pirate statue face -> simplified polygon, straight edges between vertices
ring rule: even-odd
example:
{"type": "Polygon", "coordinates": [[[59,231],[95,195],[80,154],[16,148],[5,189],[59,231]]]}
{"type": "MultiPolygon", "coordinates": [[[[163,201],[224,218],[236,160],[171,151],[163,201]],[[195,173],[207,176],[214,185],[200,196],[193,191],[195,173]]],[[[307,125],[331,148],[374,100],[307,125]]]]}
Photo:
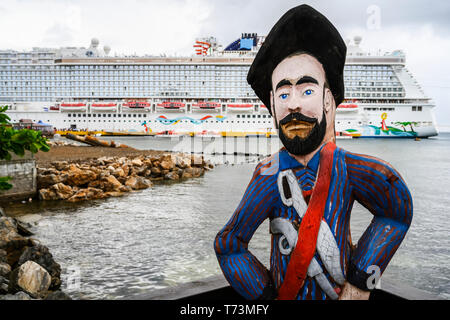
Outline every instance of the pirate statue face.
{"type": "Polygon", "coordinates": [[[294,155],[307,155],[314,151],[324,142],[327,131],[329,136],[334,136],[334,100],[330,90],[322,64],[314,57],[305,53],[298,53],[288,57],[278,64],[272,74],[272,89],[270,97],[272,112],[276,128],[278,128],[280,139],[288,152],[294,155]]]}
{"type": "Polygon", "coordinates": [[[268,108],[274,119],[275,125],[279,132],[280,138],[288,152],[296,156],[309,156],[321,146],[325,141],[334,141],[334,117],[336,106],[343,101],[344,91],[343,71],[346,57],[346,45],[339,33],[327,18],[306,4],[289,10],[275,25],[269,33],[254,60],[247,76],[247,80],[259,98],[268,108]]]}

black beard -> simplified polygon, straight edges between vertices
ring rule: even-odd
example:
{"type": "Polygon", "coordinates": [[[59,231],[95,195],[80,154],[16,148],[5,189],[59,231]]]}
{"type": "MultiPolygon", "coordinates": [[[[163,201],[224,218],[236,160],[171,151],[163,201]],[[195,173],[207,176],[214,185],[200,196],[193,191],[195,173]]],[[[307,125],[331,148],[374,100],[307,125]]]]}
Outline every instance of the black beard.
{"type": "Polygon", "coordinates": [[[300,113],[292,113],[288,115],[279,122],[279,126],[278,130],[280,139],[288,152],[294,155],[306,155],[310,153],[319,147],[322,142],[326,132],[327,123],[326,120],[325,112],[323,112],[322,121],[318,124],[318,119],[314,118],[310,118],[300,113]],[[287,138],[284,133],[282,129],[282,125],[294,120],[294,119],[311,123],[315,123],[314,127],[306,138],[301,138],[298,136],[296,136],[292,139],[287,138]]]}

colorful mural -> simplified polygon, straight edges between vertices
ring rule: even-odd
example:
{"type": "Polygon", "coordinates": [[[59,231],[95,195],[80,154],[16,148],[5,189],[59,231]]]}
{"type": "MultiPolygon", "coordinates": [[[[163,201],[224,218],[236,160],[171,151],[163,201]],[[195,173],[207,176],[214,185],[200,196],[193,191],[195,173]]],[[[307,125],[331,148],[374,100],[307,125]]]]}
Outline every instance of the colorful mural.
{"type": "Polygon", "coordinates": [[[367,125],[362,126],[360,130],[354,129],[348,129],[343,132],[344,135],[355,137],[403,137],[416,137],[417,135],[412,126],[418,124],[414,122],[395,122],[395,125],[401,125],[402,129],[386,125],[387,113],[383,113],[381,116],[381,126],[367,125]],[[405,130],[408,125],[411,131],[405,130]]]}
{"type": "Polygon", "coordinates": [[[188,120],[193,124],[200,124],[204,122],[209,119],[214,119],[220,122],[222,122],[228,117],[226,117],[219,115],[213,117],[213,116],[209,115],[204,117],[200,119],[194,119],[186,116],[180,117],[178,117],[174,119],[169,119],[162,115],[155,120],[163,124],[168,125],[175,125],[181,121],[184,120],[188,120]]]}

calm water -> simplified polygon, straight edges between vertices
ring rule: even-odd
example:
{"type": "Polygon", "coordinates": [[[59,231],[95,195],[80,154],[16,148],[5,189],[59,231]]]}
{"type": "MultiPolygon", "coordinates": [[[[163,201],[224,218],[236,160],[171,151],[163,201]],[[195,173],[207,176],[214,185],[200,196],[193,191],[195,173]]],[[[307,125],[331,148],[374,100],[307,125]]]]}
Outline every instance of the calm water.
{"type": "MultiPolygon", "coordinates": [[[[255,165],[254,158],[248,159],[240,155],[214,158],[217,163],[242,163],[234,165],[219,165],[203,177],[175,184],[163,184],[122,197],[77,204],[55,203],[34,203],[30,205],[18,205],[6,209],[11,213],[37,213],[43,217],[36,224],[36,237],[49,247],[57,261],[62,265],[66,282],[64,289],[77,299],[115,299],[127,297],[221,273],[216,260],[212,244],[216,234],[228,220],[237,206],[249,181],[255,165]]],[[[405,179],[413,196],[414,204],[414,219],[408,234],[385,272],[387,277],[427,291],[446,299],[450,299],[450,242],[449,238],[450,178],[450,134],[443,134],[438,137],[420,141],[371,139],[338,140],[337,144],[347,150],[377,156],[391,163],[405,179]]],[[[245,139],[218,139],[199,142],[218,152],[237,144],[240,153],[269,153],[276,150],[277,139],[266,140],[250,138],[246,147],[245,139]]],[[[185,143],[193,145],[199,141],[181,141],[159,138],[117,138],[113,139],[137,148],[168,150],[173,148],[186,149],[185,143]]],[[[269,266],[269,225],[266,221],[258,230],[249,245],[250,250],[265,264],[269,266]]],[[[355,204],[351,221],[352,233],[355,243],[370,222],[372,216],[362,206],[355,204]]]]}

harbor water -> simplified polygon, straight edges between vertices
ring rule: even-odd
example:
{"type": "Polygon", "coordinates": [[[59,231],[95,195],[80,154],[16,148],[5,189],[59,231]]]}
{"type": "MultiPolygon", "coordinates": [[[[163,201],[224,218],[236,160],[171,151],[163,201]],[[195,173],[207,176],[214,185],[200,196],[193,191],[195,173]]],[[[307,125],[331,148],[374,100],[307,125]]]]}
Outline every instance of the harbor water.
{"type": "MultiPolygon", "coordinates": [[[[188,138],[182,141],[173,138],[151,137],[115,137],[110,139],[140,149],[151,149],[184,151],[194,146],[196,152],[214,153],[210,158],[218,165],[200,178],[187,180],[180,183],[167,183],[155,184],[152,188],[128,194],[124,197],[78,203],[56,202],[34,202],[30,204],[17,204],[7,209],[9,213],[18,215],[35,214],[35,237],[48,247],[63,269],[64,284],[63,289],[75,299],[121,299],[149,293],[153,290],[203,278],[221,273],[213,248],[214,237],[232,215],[240,200],[250,179],[258,159],[257,154],[264,155],[276,152],[279,138],[188,138]]],[[[450,134],[445,133],[433,138],[416,141],[412,139],[362,139],[338,140],[337,145],[349,151],[376,156],[391,163],[404,178],[412,194],[414,203],[414,219],[405,239],[385,271],[384,277],[433,293],[437,297],[450,299],[450,230],[449,221],[450,195],[450,134]]],[[[249,248],[265,265],[269,266],[270,243],[269,226],[267,220],[260,227],[249,244],[249,248]]],[[[356,242],[372,219],[371,213],[355,202],[351,220],[352,239],[356,242]]]]}

